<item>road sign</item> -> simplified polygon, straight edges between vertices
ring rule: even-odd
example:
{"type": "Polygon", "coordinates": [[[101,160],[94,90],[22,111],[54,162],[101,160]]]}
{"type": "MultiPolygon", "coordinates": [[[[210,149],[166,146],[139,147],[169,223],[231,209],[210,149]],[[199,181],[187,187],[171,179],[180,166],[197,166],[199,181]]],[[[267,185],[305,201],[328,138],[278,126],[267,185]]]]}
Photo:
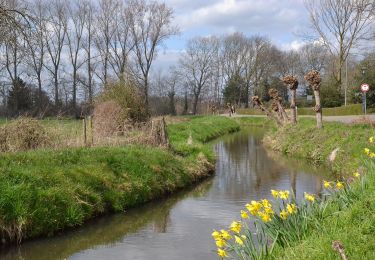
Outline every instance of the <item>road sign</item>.
{"type": "Polygon", "coordinates": [[[369,91],[370,87],[368,84],[365,83],[361,85],[361,91],[365,93],[369,91]]]}

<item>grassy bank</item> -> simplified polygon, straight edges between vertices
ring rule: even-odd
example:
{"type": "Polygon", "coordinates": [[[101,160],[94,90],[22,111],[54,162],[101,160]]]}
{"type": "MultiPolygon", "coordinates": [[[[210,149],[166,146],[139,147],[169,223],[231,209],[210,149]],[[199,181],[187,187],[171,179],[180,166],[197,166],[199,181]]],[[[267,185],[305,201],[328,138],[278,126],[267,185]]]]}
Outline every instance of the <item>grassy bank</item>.
{"type": "Polygon", "coordinates": [[[168,150],[144,146],[76,148],[57,151],[43,150],[4,154],[0,154],[0,223],[1,237],[10,240],[17,240],[44,235],[51,235],[60,230],[80,225],[86,220],[107,212],[117,212],[162,196],[184,187],[210,174],[213,169],[214,155],[211,147],[203,143],[212,139],[239,129],[239,125],[231,119],[220,117],[194,118],[168,126],[168,131],[172,149],[168,150]],[[191,145],[186,144],[191,133],[193,141],[191,145]]]}
{"type": "Polygon", "coordinates": [[[343,174],[351,173],[359,167],[362,159],[364,158],[363,147],[366,146],[368,137],[375,132],[373,128],[367,125],[349,125],[341,123],[324,123],[324,128],[320,130],[315,128],[315,121],[312,119],[300,119],[297,128],[291,125],[276,131],[271,131],[264,141],[267,146],[274,150],[294,157],[306,159],[311,162],[317,164],[327,164],[335,172],[343,174]],[[333,151],[338,148],[339,149],[333,162],[329,162],[329,157],[333,151]]]}
{"type": "MultiPolygon", "coordinates": [[[[365,173],[364,184],[360,182],[355,182],[350,185],[350,192],[348,196],[339,195],[319,211],[319,223],[301,240],[295,241],[286,247],[276,246],[271,258],[280,259],[340,259],[339,254],[333,250],[332,245],[334,241],[339,241],[343,246],[346,256],[350,259],[375,259],[375,240],[373,236],[375,224],[375,160],[364,154],[364,148],[370,147],[371,151],[375,150],[374,145],[369,143],[368,138],[374,135],[375,129],[367,125],[346,125],[338,123],[325,123],[323,129],[319,130],[315,129],[313,120],[300,120],[297,129],[291,126],[276,132],[272,131],[265,140],[268,146],[290,156],[302,158],[317,163],[325,163],[331,166],[336,172],[340,172],[349,179],[353,172],[359,169],[360,173],[365,173]],[[328,162],[328,157],[334,148],[340,148],[333,163],[328,162]]],[[[313,220],[318,216],[309,216],[313,220]]]]}

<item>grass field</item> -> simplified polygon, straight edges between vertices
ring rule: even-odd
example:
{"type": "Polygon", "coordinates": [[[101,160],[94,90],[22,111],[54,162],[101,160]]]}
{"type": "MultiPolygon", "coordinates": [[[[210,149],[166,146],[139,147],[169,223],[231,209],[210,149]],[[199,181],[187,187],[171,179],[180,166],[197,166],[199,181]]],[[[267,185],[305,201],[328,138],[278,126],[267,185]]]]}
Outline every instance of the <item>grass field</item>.
{"type": "MultiPolygon", "coordinates": [[[[168,126],[169,133],[172,150],[146,146],[134,145],[113,147],[74,148],[58,150],[40,150],[12,153],[4,153],[0,155],[0,236],[8,240],[17,240],[44,235],[51,235],[60,230],[82,224],[88,219],[106,212],[122,211],[127,208],[146,202],[177,190],[211,174],[213,169],[214,155],[211,146],[203,144],[214,138],[239,129],[239,125],[233,120],[222,117],[199,118],[198,117],[168,126]],[[191,132],[194,140],[191,145],[186,144],[191,132]]],[[[78,126],[69,121],[63,126],[68,128],[78,126]]],[[[42,122],[47,126],[56,127],[54,122],[42,122]]]]}

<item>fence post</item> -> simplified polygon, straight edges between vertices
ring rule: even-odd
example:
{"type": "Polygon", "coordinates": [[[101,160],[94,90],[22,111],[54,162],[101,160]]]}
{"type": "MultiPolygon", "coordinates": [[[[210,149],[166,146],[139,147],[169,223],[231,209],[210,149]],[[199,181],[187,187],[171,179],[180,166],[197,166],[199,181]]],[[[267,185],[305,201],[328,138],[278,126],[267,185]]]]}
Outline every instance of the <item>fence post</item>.
{"type": "Polygon", "coordinates": [[[83,130],[84,134],[83,132],[84,136],[84,146],[87,146],[87,132],[86,119],[86,115],[83,119],[83,130]]]}

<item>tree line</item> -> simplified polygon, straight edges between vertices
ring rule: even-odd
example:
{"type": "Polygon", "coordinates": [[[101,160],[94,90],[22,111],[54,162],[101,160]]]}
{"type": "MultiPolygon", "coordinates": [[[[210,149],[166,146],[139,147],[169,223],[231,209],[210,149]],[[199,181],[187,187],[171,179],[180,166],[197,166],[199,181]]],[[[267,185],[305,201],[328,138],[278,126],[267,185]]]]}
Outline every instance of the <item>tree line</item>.
{"type": "Polygon", "coordinates": [[[97,1],[83,0],[1,0],[0,53],[0,85],[1,115],[16,116],[26,113],[33,116],[64,115],[79,116],[83,113],[90,113],[96,96],[103,91],[110,83],[120,81],[132,82],[139,89],[147,114],[199,113],[205,111],[205,107],[217,108],[228,103],[241,107],[249,107],[252,103],[251,97],[256,95],[263,101],[270,101],[269,89],[277,89],[284,100],[288,100],[288,91],[280,80],[287,75],[296,76],[300,83],[301,94],[313,94],[304,85],[303,76],[310,70],[318,71],[322,77],[321,91],[323,106],[337,106],[349,101],[358,103],[359,97],[353,86],[363,79],[360,67],[366,65],[366,73],[370,73],[373,53],[367,53],[360,48],[364,41],[369,47],[373,38],[374,2],[369,0],[352,1],[342,0],[322,0],[306,2],[306,9],[310,17],[310,29],[302,36],[307,42],[296,50],[282,50],[266,37],[259,35],[246,35],[240,32],[206,37],[195,37],[188,40],[178,62],[165,71],[155,70],[155,61],[167,39],[180,32],[173,18],[173,9],[162,2],[143,0],[101,0],[97,1]],[[361,59],[351,55],[354,51],[362,53],[361,59]]]}

